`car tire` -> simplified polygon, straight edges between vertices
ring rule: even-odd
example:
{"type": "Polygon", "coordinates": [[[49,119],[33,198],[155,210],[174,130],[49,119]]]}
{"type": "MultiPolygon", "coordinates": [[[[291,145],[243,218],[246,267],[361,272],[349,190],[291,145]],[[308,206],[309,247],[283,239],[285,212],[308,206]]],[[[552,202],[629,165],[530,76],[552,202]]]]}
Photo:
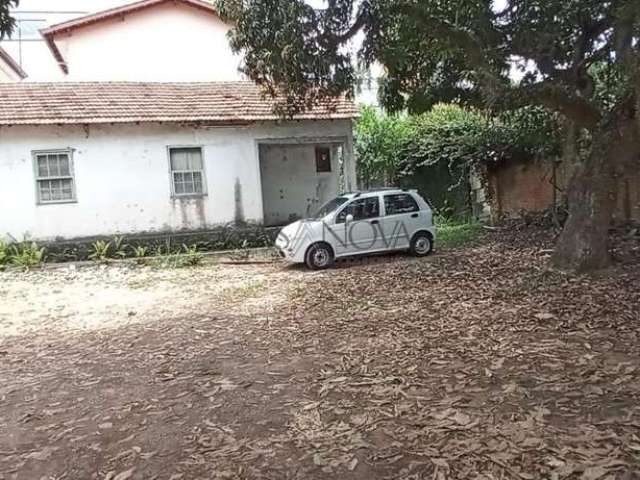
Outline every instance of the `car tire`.
{"type": "Polygon", "coordinates": [[[333,250],[329,244],[321,242],[312,245],[307,251],[305,258],[305,263],[310,270],[322,270],[330,268],[333,264],[335,259],[333,250]]]}
{"type": "Polygon", "coordinates": [[[418,232],[413,238],[411,242],[410,249],[411,254],[417,257],[423,257],[428,255],[432,253],[433,249],[433,239],[431,235],[425,232],[418,232]]]}

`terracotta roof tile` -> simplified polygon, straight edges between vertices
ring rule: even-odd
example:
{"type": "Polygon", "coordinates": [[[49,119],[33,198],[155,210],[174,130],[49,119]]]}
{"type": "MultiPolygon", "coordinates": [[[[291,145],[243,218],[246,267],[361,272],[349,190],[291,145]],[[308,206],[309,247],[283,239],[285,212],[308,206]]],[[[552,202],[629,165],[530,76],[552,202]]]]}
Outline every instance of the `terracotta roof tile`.
{"type": "MultiPolygon", "coordinates": [[[[264,97],[259,87],[250,82],[174,83],[104,82],[24,83],[0,84],[0,125],[89,124],[151,122],[202,122],[222,124],[272,120],[280,119],[274,112],[275,101],[269,97],[264,97]]],[[[343,119],[357,117],[357,109],[354,103],[345,99],[338,99],[330,105],[323,105],[293,118],[298,120],[307,119],[343,119]]]]}

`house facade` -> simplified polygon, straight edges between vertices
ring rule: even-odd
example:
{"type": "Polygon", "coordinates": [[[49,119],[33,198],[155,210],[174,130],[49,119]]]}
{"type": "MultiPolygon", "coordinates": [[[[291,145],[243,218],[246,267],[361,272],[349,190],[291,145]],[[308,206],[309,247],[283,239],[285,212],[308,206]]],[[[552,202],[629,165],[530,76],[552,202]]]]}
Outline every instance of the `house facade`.
{"type": "Polygon", "coordinates": [[[259,88],[238,74],[239,61],[227,45],[225,26],[208,3],[197,0],[147,0],[73,21],[43,32],[59,52],[59,64],[68,76],[65,82],[0,84],[0,237],[18,241],[24,238],[46,241],[80,239],[98,236],[204,231],[232,223],[277,226],[308,215],[339,192],[357,188],[353,153],[352,122],[357,113],[354,103],[341,98],[286,121],[274,114],[275,100],[263,96],[259,88]],[[146,28],[148,32],[164,31],[172,13],[191,30],[190,38],[218,39],[210,59],[201,57],[199,44],[189,52],[162,52],[156,43],[138,37],[130,48],[117,38],[132,40],[123,31],[146,28]],[[87,69],[83,59],[104,59],[105,69],[87,69]]]}
{"type": "Polygon", "coordinates": [[[228,44],[227,35],[231,27],[221,20],[211,2],[203,0],[143,0],[48,27],[41,32],[66,81],[129,81],[170,82],[231,81],[245,79],[239,71],[242,58],[232,52],[228,44]]]}

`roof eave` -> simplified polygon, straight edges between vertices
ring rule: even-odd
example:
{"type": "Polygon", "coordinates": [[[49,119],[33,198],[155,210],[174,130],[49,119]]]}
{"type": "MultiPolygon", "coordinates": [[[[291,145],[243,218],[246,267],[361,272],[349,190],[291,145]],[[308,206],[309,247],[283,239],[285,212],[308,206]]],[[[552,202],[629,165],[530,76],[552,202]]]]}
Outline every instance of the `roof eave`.
{"type": "Polygon", "coordinates": [[[0,47],[0,56],[11,69],[23,80],[29,75],[25,72],[22,68],[5,50],[0,47]]]}
{"type": "Polygon", "coordinates": [[[0,120],[0,126],[8,127],[17,126],[48,126],[63,125],[68,126],[124,124],[180,123],[191,124],[207,124],[213,126],[240,126],[260,122],[295,121],[352,120],[358,117],[359,113],[343,113],[345,114],[321,115],[306,115],[290,118],[284,118],[276,116],[251,116],[243,118],[220,118],[210,117],[192,118],[186,117],[182,118],[170,117],[142,118],[102,118],[92,119],[70,118],[48,119],[32,119],[5,121],[0,120]]]}
{"type": "Polygon", "coordinates": [[[68,66],[56,44],[52,34],[46,33],[45,34],[45,30],[41,30],[40,32],[45,39],[47,45],[56,60],[56,63],[66,76],[69,72],[68,66]]]}
{"type": "MultiPolygon", "coordinates": [[[[137,2],[128,4],[81,17],[47,27],[41,30],[42,35],[55,35],[88,26],[120,16],[140,11],[172,0],[141,0],[137,2]]],[[[217,9],[211,4],[202,0],[173,0],[175,2],[180,2],[219,16],[217,9]]]]}

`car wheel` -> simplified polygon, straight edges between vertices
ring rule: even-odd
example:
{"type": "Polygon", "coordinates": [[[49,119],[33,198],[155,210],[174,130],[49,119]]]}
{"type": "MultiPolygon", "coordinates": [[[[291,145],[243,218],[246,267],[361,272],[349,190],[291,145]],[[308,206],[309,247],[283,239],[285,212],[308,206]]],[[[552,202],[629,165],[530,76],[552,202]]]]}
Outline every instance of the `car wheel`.
{"type": "Polygon", "coordinates": [[[334,254],[332,249],[327,243],[316,243],[309,248],[306,255],[305,262],[308,267],[313,270],[321,270],[329,268],[334,264],[334,254]]]}
{"type": "Polygon", "coordinates": [[[423,257],[429,255],[433,250],[433,244],[432,237],[428,234],[424,232],[418,232],[414,237],[411,242],[410,252],[415,256],[419,257],[423,257]]]}

